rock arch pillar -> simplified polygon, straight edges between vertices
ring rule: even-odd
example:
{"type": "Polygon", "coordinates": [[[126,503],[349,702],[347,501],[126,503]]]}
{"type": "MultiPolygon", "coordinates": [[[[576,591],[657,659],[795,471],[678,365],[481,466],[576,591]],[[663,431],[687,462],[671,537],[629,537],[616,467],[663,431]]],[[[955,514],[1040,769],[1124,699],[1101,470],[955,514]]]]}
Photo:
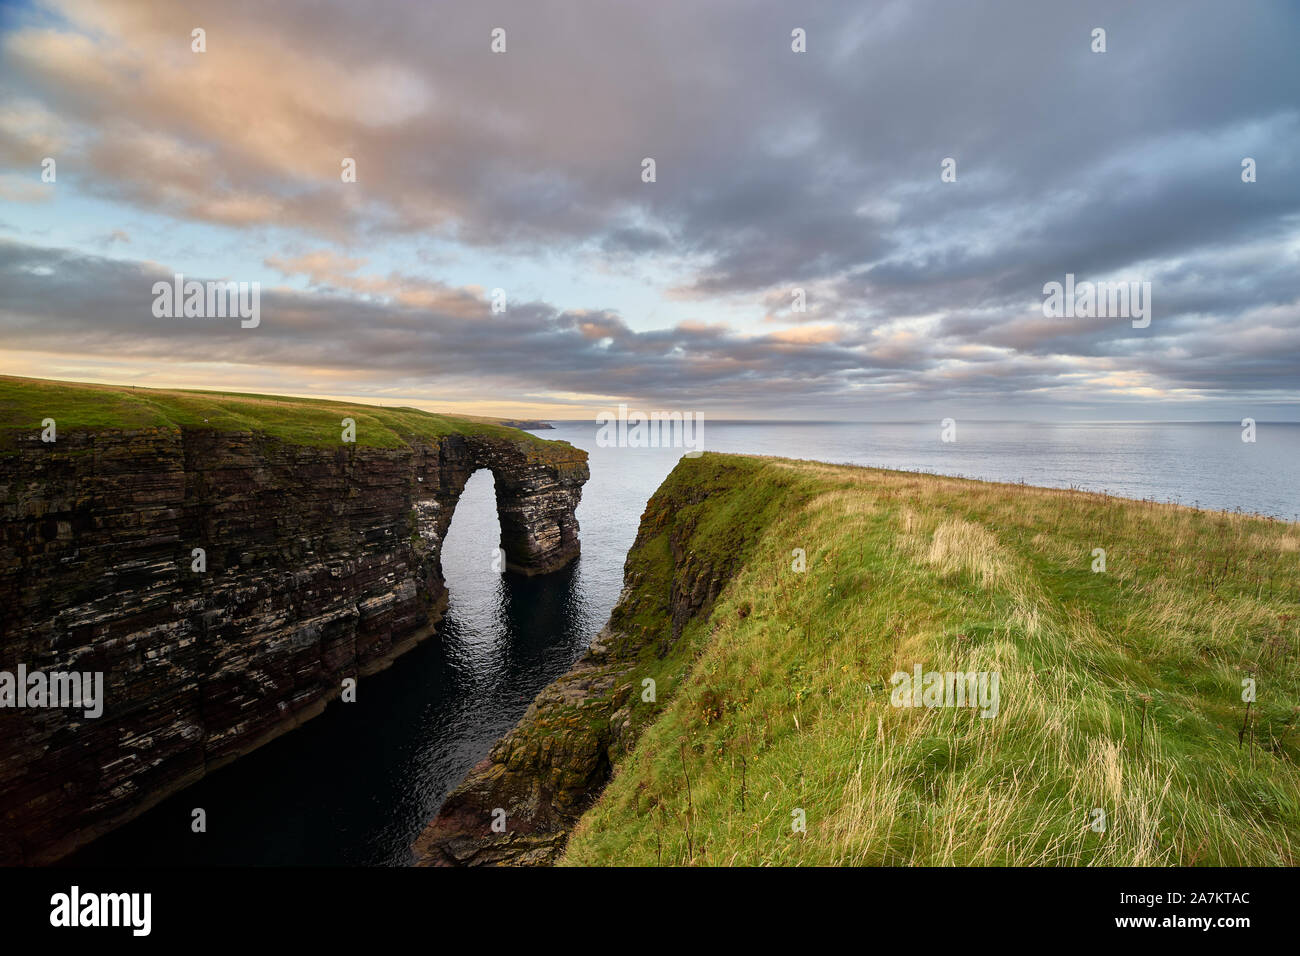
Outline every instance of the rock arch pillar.
{"type": "Polygon", "coordinates": [[[476,467],[488,467],[494,475],[498,514],[507,569],[529,575],[544,574],[562,568],[578,556],[580,549],[576,511],[583,485],[589,476],[585,452],[570,447],[571,455],[564,452],[565,444],[553,442],[543,449],[527,441],[509,442],[498,440],[476,442],[473,449],[476,467]]]}

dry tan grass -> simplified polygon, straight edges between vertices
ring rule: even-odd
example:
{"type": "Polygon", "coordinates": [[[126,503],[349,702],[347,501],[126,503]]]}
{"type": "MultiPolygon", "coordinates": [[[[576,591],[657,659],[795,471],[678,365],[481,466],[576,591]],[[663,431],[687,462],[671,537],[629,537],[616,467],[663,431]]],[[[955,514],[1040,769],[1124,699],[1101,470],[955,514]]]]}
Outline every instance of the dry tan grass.
{"type": "Polygon", "coordinates": [[[980,580],[986,588],[1006,577],[1010,570],[1010,558],[1000,546],[995,536],[981,526],[959,519],[948,519],[935,529],[927,557],[928,561],[946,573],[965,572],[980,580]]]}

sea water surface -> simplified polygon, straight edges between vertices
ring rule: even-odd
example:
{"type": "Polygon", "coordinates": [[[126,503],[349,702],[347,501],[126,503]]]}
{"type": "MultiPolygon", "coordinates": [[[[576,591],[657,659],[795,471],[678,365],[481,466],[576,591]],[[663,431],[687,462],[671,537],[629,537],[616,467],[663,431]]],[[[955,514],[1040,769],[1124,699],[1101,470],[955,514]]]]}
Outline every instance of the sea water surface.
{"type": "MultiPolygon", "coordinates": [[[[534,579],[491,571],[499,533],[490,472],[472,476],[454,514],[442,555],[450,602],[439,632],[380,673],[361,680],[356,704],[332,704],[321,716],[206,778],[75,854],[68,862],[80,864],[312,864],[405,865],[411,861],[410,845],[449,791],[521,716],[536,692],[567,669],[603,625],[619,594],[623,562],[647,500],[684,452],[682,448],[599,448],[594,422],[559,422],[539,436],[566,440],[590,453],[591,474],[578,511],[583,556],[566,570],[534,579]],[[193,809],[206,812],[207,832],[191,832],[193,809]]],[[[955,442],[942,442],[939,423],[704,423],[704,449],[878,466],[1174,501],[1203,508],[1252,511],[1291,521],[1300,519],[1300,424],[1258,423],[1255,443],[1242,442],[1240,423],[1068,423],[958,422],[955,442]]]]}

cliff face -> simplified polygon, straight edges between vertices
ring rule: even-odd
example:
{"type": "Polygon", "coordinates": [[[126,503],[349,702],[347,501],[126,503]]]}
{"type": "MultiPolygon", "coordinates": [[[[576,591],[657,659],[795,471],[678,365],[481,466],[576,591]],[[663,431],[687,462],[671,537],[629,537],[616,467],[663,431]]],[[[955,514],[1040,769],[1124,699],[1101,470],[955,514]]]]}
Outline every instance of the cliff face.
{"type": "MultiPolygon", "coordinates": [[[[73,432],[48,445],[35,433],[10,434],[0,459],[0,670],[103,672],[105,691],[103,716],[85,719],[81,709],[0,709],[0,863],[41,863],[56,859],[216,768],[314,716],[341,694],[343,679],[375,672],[431,632],[447,602],[439,552],[458,497],[471,473],[484,466],[494,472],[507,568],[532,575],[558,569],[579,554],[575,509],[588,473],[585,453],[568,445],[493,434],[452,434],[392,448],[296,445],[257,433],[186,427],[73,432]],[[206,571],[193,571],[194,548],[206,551],[206,571]]],[[[485,541],[485,567],[493,559],[485,541]]]]}
{"type": "Polygon", "coordinates": [[[682,635],[689,622],[706,614],[742,562],[756,532],[749,522],[707,526],[708,516],[744,507],[735,490],[743,485],[728,464],[716,469],[685,458],[648,504],[624,569],[624,588],[610,621],[571,670],[540,692],[518,725],[502,738],[448,798],[413,846],[417,865],[548,865],[559,859],[572,828],[600,794],[620,757],[627,753],[673,689],[666,674],[677,670],[689,650],[683,647],[682,635]],[[644,681],[658,679],[654,694],[644,681]]]}

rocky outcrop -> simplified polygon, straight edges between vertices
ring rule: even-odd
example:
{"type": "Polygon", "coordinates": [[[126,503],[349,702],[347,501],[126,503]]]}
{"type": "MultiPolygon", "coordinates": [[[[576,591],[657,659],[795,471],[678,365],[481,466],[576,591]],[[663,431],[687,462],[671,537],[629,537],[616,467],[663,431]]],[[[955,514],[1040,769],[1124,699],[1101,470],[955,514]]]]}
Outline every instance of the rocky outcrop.
{"type": "Polygon", "coordinates": [[[537,420],[515,420],[503,419],[498,423],[504,426],[530,431],[539,430],[551,430],[555,427],[548,422],[537,420]]]}
{"type": "Polygon", "coordinates": [[[516,727],[503,737],[450,795],[412,847],[419,866],[492,865],[548,865],[559,859],[573,826],[598,797],[619,758],[632,747],[646,722],[647,707],[636,707],[642,696],[641,669],[647,655],[660,660],[676,649],[686,624],[709,610],[741,562],[742,548],[723,541],[711,553],[695,548],[696,518],[688,509],[706,500],[710,489],[702,482],[694,485],[685,460],[666,484],[651,498],[625,566],[623,591],[608,623],[573,668],[540,692],[516,727]],[[655,559],[662,550],[668,561],[655,559]]]}
{"type": "Polygon", "coordinates": [[[377,671],[431,632],[447,602],[439,552],[458,497],[472,472],[487,467],[494,473],[507,568],[526,574],[546,573],[570,562],[580,551],[575,509],[588,474],[585,451],[497,429],[413,440],[399,448],[299,446],[262,435],[188,427],[76,432],[45,445],[35,433],[0,434],[0,670],[103,672],[105,711],[96,719],[70,709],[0,710],[0,863],[51,862],[220,766],[313,717],[340,695],[343,681],[377,671]]]}
{"type": "MultiPolygon", "coordinates": [[[[559,442],[554,446],[568,451],[538,455],[536,442],[498,442],[473,439],[466,443],[471,451],[475,469],[486,466],[495,476],[497,505],[507,569],[530,575],[554,571],[568,564],[579,552],[578,528],[575,513],[583,482],[587,480],[586,453],[559,442]]],[[[456,495],[465,484],[461,478],[456,495]]]]}

